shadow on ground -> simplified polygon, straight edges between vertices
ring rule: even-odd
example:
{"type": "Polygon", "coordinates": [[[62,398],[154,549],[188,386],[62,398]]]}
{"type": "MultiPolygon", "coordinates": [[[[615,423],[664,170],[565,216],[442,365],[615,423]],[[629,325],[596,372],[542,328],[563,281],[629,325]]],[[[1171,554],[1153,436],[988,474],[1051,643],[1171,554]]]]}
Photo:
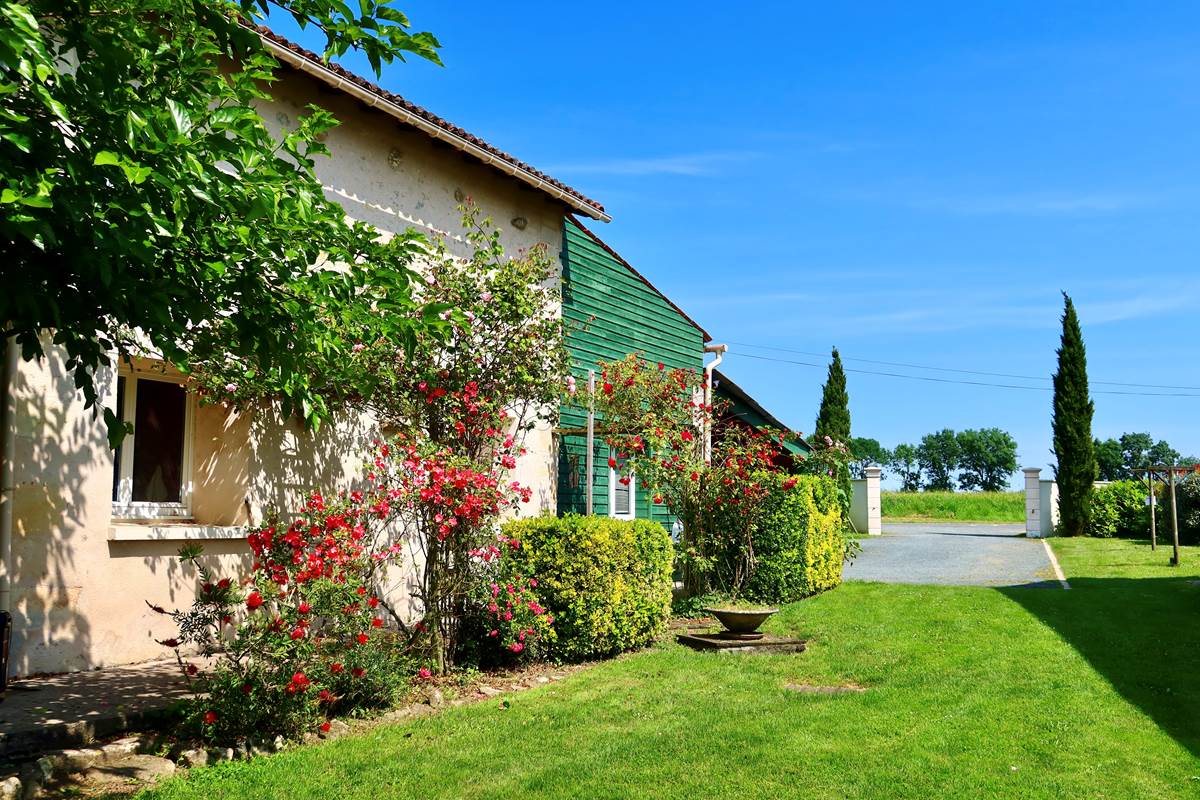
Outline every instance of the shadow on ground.
{"type": "Polygon", "coordinates": [[[1051,627],[1092,665],[1126,700],[1140,709],[1169,735],[1196,756],[1200,758],[1200,680],[1196,674],[1200,659],[1200,584],[1190,580],[1158,578],[1070,578],[1071,591],[1045,592],[1022,586],[998,589],[1051,627]]]}

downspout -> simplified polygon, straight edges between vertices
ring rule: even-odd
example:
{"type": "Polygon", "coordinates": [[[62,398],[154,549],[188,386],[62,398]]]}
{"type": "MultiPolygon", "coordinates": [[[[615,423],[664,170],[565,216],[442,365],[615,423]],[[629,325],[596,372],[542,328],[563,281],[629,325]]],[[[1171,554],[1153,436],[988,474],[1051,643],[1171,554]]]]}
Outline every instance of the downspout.
{"type": "MultiPolygon", "coordinates": [[[[715,359],[704,367],[705,378],[704,383],[704,404],[706,408],[712,406],[713,396],[713,370],[722,363],[724,354],[728,352],[728,344],[713,344],[704,346],[704,353],[715,353],[715,359]]],[[[712,434],[711,425],[706,425],[704,433],[705,439],[705,459],[706,463],[711,460],[712,446],[712,434]]]]}
{"type": "Polygon", "coordinates": [[[0,611],[12,611],[12,590],[14,575],[12,549],[14,472],[16,403],[14,389],[19,353],[15,338],[10,336],[6,340],[2,373],[0,373],[0,461],[0,611]]]}

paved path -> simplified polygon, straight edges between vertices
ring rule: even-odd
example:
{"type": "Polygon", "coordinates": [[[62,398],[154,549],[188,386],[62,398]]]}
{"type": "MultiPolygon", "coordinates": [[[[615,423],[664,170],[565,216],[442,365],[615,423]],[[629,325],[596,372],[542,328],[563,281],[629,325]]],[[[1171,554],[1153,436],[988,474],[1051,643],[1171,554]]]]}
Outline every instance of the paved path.
{"type": "Polygon", "coordinates": [[[1023,538],[1024,526],[1019,524],[916,523],[885,523],[882,536],[860,538],[863,549],[854,562],[846,567],[844,575],[847,580],[866,580],[898,583],[997,586],[1037,584],[1058,587],[1051,564],[1042,540],[1023,538]]]}
{"type": "Polygon", "coordinates": [[[172,703],[189,695],[174,658],[147,663],[45,677],[22,679],[10,682],[8,691],[0,697],[0,763],[49,749],[84,745],[128,729],[154,722],[172,703]]]}

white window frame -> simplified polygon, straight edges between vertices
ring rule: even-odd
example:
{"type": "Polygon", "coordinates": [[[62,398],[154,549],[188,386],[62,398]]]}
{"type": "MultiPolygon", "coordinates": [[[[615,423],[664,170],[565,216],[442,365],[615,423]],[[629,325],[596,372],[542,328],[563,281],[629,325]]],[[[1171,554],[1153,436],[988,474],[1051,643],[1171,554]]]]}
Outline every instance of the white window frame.
{"type": "Polygon", "coordinates": [[[630,471],[629,478],[629,512],[625,514],[618,514],[616,510],[616,504],[615,500],[617,483],[621,476],[615,468],[609,467],[608,497],[609,501],[609,516],[614,519],[631,520],[636,519],[637,503],[636,476],[630,471]]]}
{"type": "MultiPolygon", "coordinates": [[[[127,435],[120,445],[120,473],[117,486],[117,499],[112,501],[112,516],[114,520],[141,520],[190,519],[193,485],[192,464],[196,397],[188,391],[185,395],[185,415],[182,453],[180,502],[133,502],[132,497],[133,455],[137,431],[127,435]]],[[[135,422],[138,382],[151,380],[182,385],[185,378],[156,371],[133,368],[123,362],[118,370],[118,376],[126,380],[125,394],[121,417],[124,421],[135,422]]]]}

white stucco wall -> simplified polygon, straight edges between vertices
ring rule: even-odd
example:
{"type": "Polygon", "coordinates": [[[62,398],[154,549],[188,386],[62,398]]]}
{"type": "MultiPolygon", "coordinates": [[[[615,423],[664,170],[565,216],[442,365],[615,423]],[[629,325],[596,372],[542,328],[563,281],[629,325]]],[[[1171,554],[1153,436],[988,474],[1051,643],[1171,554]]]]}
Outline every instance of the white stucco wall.
{"type": "MultiPolygon", "coordinates": [[[[198,581],[175,558],[181,540],[112,540],[112,454],[107,445],[103,420],[84,410],[59,353],[53,350],[43,363],[22,364],[14,386],[17,400],[13,560],[7,567],[13,581],[14,631],[10,670],[13,675],[78,670],[163,657],[167,652],[153,640],[169,636],[170,623],[147,609],[146,600],[170,607],[190,604],[198,581]]],[[[511,254],[544,241],[555,259],[561,251],[563,207],[531,189],[348,99],[323,89],[305,77],[292,73],[276,87],[278,100],[263,107],[264,118],[276,126],[292,125],[307,103],[321,102],[343,122],[327,136],[332,158],[318,160],[318,173],[327,190],[351,215],[392,233],[412,227],[427,233],[447,234],[451,251],[465,256],[455,198],[469,196],[502,228],[504,248],[511,254]],[[526,223],[522,231],[511,223],[517,217],[526,223]]],[[[199,524],[242,525],[268,507],[293,508],[311,488],[333,491],[347,486],[356,473],[376,428],[371,418],[345,418],[316,436],[269,410],[239,415],[217,405],[197,410],[193,442],[193,512],[199,524]]],[[[555,467],[552,432],[545,427],[530,434],[513,478],[534,489],[534,498],[523,515],[555,509],[555,467]]],[[[206,557],[217,572],[243,572],[248,564],[245,542],[228,538],[205,541],[206,557]]],[[[398,593],[406,591],[407,577],[395,573],[390,580],[398,593]]],[[[114,394],[115,374],[100,379],[114,394]]]]}

